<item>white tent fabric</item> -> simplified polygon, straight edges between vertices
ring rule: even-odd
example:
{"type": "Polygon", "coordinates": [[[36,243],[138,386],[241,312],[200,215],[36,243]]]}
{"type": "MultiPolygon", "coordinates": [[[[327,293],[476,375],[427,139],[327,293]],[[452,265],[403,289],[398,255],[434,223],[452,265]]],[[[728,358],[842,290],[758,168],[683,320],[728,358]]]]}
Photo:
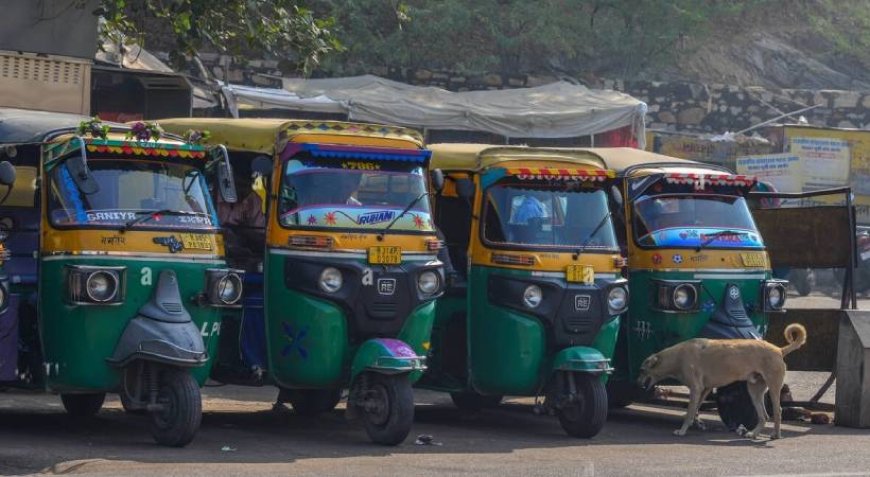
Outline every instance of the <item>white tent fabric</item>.
{"type": "Polygon", "coordinates": [[[396,82],[374,76],[324,79],[284,79],[284,91],[228,85],[224,90],[240,105],[276,107],[306,111],[345,112],[350,120],[399,125],[424,129],[437,129],[483,131],[514,138],[565,138],[592,135],[628,126],[632,127],[636,138],[643,143],[646,104],[628,95],[608,90],[591,90],[583,86],[559,82],[532,88],[464,92],[456,93],[433,87],[419,87],[396,82]]]}

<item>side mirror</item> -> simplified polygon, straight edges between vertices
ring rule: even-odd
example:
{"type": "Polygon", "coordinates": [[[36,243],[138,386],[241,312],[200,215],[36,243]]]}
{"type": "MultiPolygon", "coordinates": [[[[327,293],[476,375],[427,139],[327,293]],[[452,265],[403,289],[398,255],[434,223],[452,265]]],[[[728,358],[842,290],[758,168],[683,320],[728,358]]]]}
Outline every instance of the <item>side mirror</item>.
{"type": "Polygon", "coordinates": [[[217,164],[217,171],[216,171],[219,193],[222,200],[227,203],[236,203],[238,199],[232,168],[230,164],[228,153],[224,146],[219,146],[218,149],[222,156],[217,164]]]}
{"type": "Polygon", "coordinates": [[[622,194],[618,186],[614,185],[610,188],[611,197],[614,202],[621,207],[624,203],[624,199],[622,194]]]}
{"type": "Polygon", "coordinates": [[[0,164],[0,184],[8,186],[12,186],[16,179],[16,171],[14,166],[8,161],[2,161],[0,164]]]}
{"type": "Polygon", "coordinates": [[[272,171],[272,160],[270,157],[263,155],[254,158],[251,163],[251,168],[252,172],[261,176],[267,176],[271,175],[272,171]]]}
{"type": "Polygon", "coordinates": [[[473,181],[470,179],[464,178],[466,179],[456,179],[455,184],[456,191],[458,196],[466,200],[471,201],[473,198],[475,191],[475,187],[473,181]]]}
{"type": "Polygon", "coordinates": [[[431,183],[434,190],[439,193],[443,190],[445,178],[442,169],[435,169],[430,172],[431,179],[431,183]]]}

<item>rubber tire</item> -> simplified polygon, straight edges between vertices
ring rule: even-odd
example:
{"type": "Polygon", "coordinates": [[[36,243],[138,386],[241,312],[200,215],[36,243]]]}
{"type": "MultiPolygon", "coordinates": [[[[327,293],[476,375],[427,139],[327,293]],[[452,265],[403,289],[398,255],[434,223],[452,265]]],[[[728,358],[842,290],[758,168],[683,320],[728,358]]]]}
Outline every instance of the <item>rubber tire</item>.
{"type": "Polygon", "coordinates": [[[89,393],[87,394],[61,394],[61,399],[66,412],[71,416],[77,418],[87,418],[96,415],[102,407],[105,399],[106,393],[89,393]]]}
{"type": "Polygon", "coordinates": [[[296,414],[301,416],[312,417],[323,413],[332,411],[340,401],[341,397],[341,389],[283,389],[279,392],[283,393],[287,401],[290,402],[296,414]]]}
{"type": "Polygon", "coordinates": [[[718,389],[716,395],[717,411],[723,423],[729,431],[735,432],[741,424],[747,430],[752,430],[756,425],[758,421],[758,416],[747,389],[747,383],[744,381],[739,381],[718,389]]]}
{"type": "Polygon", "coordinates": [[[598,434],[606,423],[608,412],[608,399],[605,385],[598,376],[586,374],[575,373],[575,382],[581,401],[573,404],[570,409],[557,409],[557,416],[562,427],[569,436],[580,438],[591,438],[598,434]]]}
{"type": "Polygon", "coordinates": [[[487,408],[494,408],[501,404],[503,397],[502,395],[483,395],[472,392],[451,392],[450,396],[455,406],[460,409],[466,411],[480,411],[487,408]]]}
{"type": "Polygon", "coordinates": [[[160,374],[157,402],[169,406],[165,411],[149,413],[150,426],[152,435],[158,444],[173,447],[182,447],[191,442],[200,427],[202,415],[202,406],[200,390],[197,382],[187,370],[174,368],[164,368],[160,374]]]}
{"type": "Polygon", "coordinates": [[[368,373],[368,382],[372,388],[380,387],[387,398],[388,411],[385,422],[379,423],[372,420],[372,416],[363,409],[361,413],[364,426],[370,439],[377,444],[394,446],[403,442],[410,432],[414,417],[414,397],[411,384],[408,375],[384,375],[376,373],[368,373]]]}

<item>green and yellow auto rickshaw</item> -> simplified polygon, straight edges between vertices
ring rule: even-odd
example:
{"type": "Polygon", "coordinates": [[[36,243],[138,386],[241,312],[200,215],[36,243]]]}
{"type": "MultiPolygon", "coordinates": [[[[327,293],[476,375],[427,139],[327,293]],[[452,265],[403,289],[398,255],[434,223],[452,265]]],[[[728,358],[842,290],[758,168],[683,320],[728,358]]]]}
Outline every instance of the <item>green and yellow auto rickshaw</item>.
{"type": "Polygon", "coordinates": [[[349,388],[348,417],[361,417],[371,440],[392,446],[403,441],[411,429],[414,407],[411,385],[423,371],[434,315],[434,300],[442,293],[444,276],[436,254],[440,244],[431,221],[425,172],[430,158],[417,132],[401,128],[340,122],[251,119],[174,119],[159,121],[167,130],[179,132],[189,129],[209,130],[211,141],[227,145],[243,202],[253,206],[231,213],[225,224],[229,259],[247,260],[248,280],[261,282],[246,288],[245,309],[236,333],[225,335],[219,364],[213,377],[221,381],[248,384],[273,383],[282,389],[278,400],[287,399],[297,413],[310,415],[334,409],[344,388],[349,388]],[[241,188],[252,176],[256,176],[249,191],[241,188]],[[229,243],[236,236],[238,244],[229,243]]]}
{"type": "Polygon", "coordinates": [[[88,416],[99,412],[107,392],[118,393],[126,409],[148,413],[154,439],[163,445],[182,446],[192,441],[201,421],[200,385],[207,379],[220,325],[220,308],[237,305],[241,292],[241,278],[224,264],[222,240],[205,178],[220,169],[225,199],[234,200],[226,155],[174,138],[151,136],[157,133],[142,123],[133,129],[64,114],[4,109],[0,113],[0,148],[20,172],[9,197],[0,207],[0,226],[7,235],[11,256],[7,268],[11,295],[1,320],[5,329],[0,345],[0,385],[44,390],[60,394],[65,409],[73,416],[88,416]]]}
{"type": "MultiPolygon", "coordinates": [[[[787,281],[772,278],[770,263],[763,241],[747,205],[746,196],[756,182],[753,177],[736,175],[723,167],[665,156],[629,148],[589,149],[617,173],[625,200],[618,218],[618,230],[628,258],[627,274],[632,292],[627,319],[624,323],[614,360],[616,370],[609,383],[611,405],[621,406],[639,398],[635,384],[641,363],[650,355],[674,344],[695,337],[719,339],[740,338],[760,339],[766,333],[768,313],[782,312],[785,304],[787,281]]],[[[718,412],[727,426],[735,428],[741,423],[750,429],[755,411],[745,392],[745,382],[717,390],[718,412]]]]}
{"type": "Polygon", "coordinates": [[[499,403],[504,395],[544,396],[543,411],[556,413],[565,432],[576,437],[593,437],[605,424],[608,406],[605,385],[621,319],[628,305],[628,287],[619,272],[622,262],[608,204],[613,174],[596,155],[578,150],[468,144],[430,144],[433,155],[431,167],[444,177],[444,185],[435,198],[435,222],[445,236],[454,274],[445,296],[439,299],[428,368],[419,386],[451,393],[454,403],[461,408],[478,408],[499,403]]]}

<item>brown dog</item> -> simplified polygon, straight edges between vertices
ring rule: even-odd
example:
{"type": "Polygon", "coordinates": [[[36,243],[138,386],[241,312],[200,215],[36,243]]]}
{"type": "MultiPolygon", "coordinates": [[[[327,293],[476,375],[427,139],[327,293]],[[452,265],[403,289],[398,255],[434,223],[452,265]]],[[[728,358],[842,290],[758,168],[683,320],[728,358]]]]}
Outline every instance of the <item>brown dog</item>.
{"type": "Polygon", "coordinates": [[[650,388],[659,381],[669,378],[676,379],[688,387],[690,392],[690,402],[682,427],[673,433],[682,437],[693,422],[703,428],[698,415],[700,405],[714,388],[721,387],[737,381],[747,381],[749,393],[758,415],[758,425],[745,435],[751,438],[757,437],[769,418],[764,407],[764,393],[769,388],[773,408],[775,429],[771,439],[780,438],[781,413],[780,394],[784,382],[786,367],[783,357],[806,343],[807,331],[802,325],[793,323],[787,326],[784,333],[788,344],[780,348],[765,341],[749,339],[715,340],[698,338],[685,341],[648,357],[642,364],[638,381],[643,387],[650,388]]]}

